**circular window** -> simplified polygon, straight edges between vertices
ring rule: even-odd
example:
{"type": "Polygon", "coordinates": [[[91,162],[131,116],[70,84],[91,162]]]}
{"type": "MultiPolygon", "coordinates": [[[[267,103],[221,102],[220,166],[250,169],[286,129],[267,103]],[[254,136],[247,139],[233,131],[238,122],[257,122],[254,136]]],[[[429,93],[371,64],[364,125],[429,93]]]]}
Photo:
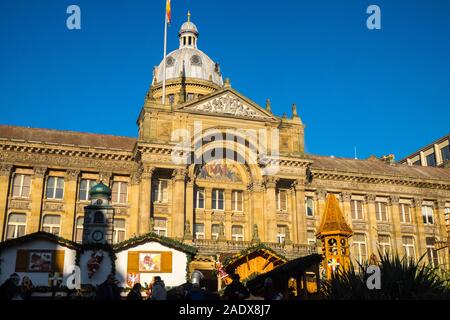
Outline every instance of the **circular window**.
{"type": "Polygon", "coordinates": [[[172,57],[170,56],[166,58],[166,66],[168,66],[169,67],[174,65],[175,61],[176,60],[172,57]]]}
{"type": "Polygon", "coordinates": [[[195,55],[191,57],[191,64],[197,66],[201,66],[202,64],[202,63],[201,59],[199,55],[195,55]]]}

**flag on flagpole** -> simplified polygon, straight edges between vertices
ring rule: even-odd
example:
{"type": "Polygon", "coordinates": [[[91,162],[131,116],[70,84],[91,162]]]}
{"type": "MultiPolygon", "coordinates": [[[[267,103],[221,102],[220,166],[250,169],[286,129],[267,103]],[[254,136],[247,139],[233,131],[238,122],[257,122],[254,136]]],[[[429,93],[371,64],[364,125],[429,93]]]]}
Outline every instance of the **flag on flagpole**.
{"type": "Polygon", "coordinates": [[[170,24],[171,22],[171,0],[167,0],[166,3],[166,9],[167,23],[170,24]]]}

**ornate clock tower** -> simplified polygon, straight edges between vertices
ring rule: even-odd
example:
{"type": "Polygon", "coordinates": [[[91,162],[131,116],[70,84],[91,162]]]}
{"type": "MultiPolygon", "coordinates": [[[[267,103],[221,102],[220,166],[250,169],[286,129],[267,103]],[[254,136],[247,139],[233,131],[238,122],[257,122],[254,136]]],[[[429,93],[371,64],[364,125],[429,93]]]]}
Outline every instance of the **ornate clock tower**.
{"type": "Polygon", "coordinates": [[[331,274],[341,268],[346,269],[350,265],[349,246],[348,239],[352,236],[353,232],[345,220],[338,203],[337,200],[333,194],[329,194],[327,198],[324,215],[316,237],[322,241],[322,253],[324,257],[323,264],[322,266],[326,273],[326,278],[331,279],[331,274]]]}
{"type": "Polygon", "coordinates": [[[89,192],[91,204],[84,208],[85,213],[84,218],[83,240],[83,244],[112,244],[113,237],[114,217],[114,209],[110,204],[112,192],[110,188],[101,182],[94,186],[89,192]]]}

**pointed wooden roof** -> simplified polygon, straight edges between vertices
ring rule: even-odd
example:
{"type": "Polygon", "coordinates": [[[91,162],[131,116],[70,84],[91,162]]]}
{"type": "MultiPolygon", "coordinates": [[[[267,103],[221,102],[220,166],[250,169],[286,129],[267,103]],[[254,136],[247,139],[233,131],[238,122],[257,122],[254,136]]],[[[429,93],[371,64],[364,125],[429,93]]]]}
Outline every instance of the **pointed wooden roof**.
{"type": "Polygon", "coordinates": [[[346,221],[341,211],[340,207],[336,198],[333,194],[329,194],[327,197],[325,208],[321,224],[317,233],[317,236],[320,238],[327,235],[340,234],[350,236],[353,234],[352,230],[346,221]]]}

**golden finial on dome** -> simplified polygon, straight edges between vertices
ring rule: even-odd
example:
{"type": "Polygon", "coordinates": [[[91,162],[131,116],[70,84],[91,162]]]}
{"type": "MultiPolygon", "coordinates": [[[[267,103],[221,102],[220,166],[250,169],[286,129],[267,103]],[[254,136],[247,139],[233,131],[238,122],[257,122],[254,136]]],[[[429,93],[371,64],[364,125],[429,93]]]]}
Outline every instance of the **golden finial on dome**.
{"type": "Polygon", "coordinates": [[[188,22],[190,22],[191,14],[189,9],[187,14],[188,18],[188,22]]]}

